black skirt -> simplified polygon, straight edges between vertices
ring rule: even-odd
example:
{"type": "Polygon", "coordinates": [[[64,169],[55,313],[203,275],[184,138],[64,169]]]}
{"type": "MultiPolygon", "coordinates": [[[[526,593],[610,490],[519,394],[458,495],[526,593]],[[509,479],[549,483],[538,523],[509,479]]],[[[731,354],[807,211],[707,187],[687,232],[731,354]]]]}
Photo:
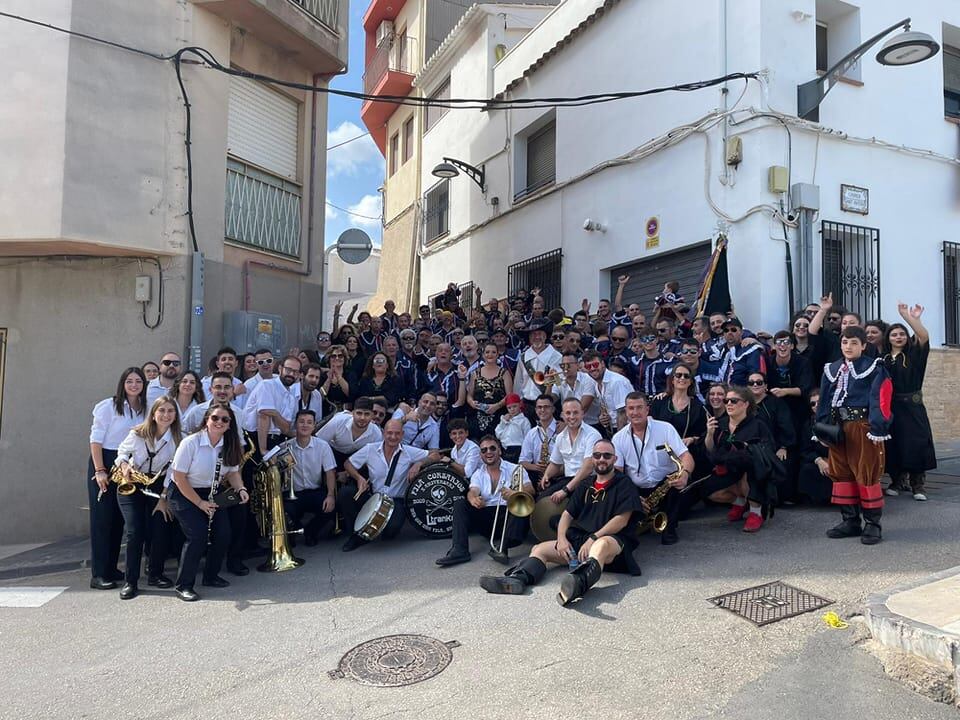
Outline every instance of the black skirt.
{"type": "Polygon", "coordinates": [[[892,439],[886,443],[887,456],[886,463],[888,471],[892,473],[905,472],[923,472],[937,467],[936,457],[931,428],[926,409],[922,402],[916,402],[912,394],[909,399],[895,396],[892,405],[893,417],[890,432],[892,439]]]}

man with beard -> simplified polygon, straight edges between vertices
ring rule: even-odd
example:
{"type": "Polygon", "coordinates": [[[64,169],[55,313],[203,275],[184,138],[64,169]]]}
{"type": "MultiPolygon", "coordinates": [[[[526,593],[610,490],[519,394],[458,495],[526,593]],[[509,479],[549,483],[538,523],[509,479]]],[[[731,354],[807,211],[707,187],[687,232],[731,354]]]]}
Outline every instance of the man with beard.
{"type": "Polygon", "coordinates": [[[535,418],[534,409],[536,399],[546,391],[545,386],[536,384],[533,379],[537,372],[547,374],[553,372],[559,373],[559,367],[562,360],[561,354],[552,346],[547,343],[547,338],[552,334],[553,324],[549,319],[533,319],[527,329],[529,347],[521,354],[514,382],[514,392],[520,395],[524,402],[528,418],[535,418]]]}
{"type": "MultiPolygon", "coordinates": [[[[584,422],[591,426],[603,435],[610,438],[625,422],[624,408],[626,396],[634,389],[627,378],[605,367],[598,353],[592,350],[582,353],[583,368],[594,382],[596,387],[595,400],[584,413],[584,422]]],[[[617,328],[614,332],[625,333],[625,328],[617,328]]]]}
{"type": "Polygon", "coordinates": [[[160,363],[160,373],[158,377],[148,383],[146,390],[146,407],[150,408],[158,398],[169,394],[181,370],[181,356],[174,352],[167,352],[162,357],[160,363]]]}
{"type": "Polygon", "coordinates": [[[528,585],[536,585],[545,575],[548,563],[572,568],[561,582],[557,600],[564,607],[583,596],[600,578],[603,570],[640,575],[640,569],[632,555],[638,541],[628,525],[633,514],[641,509],[640,499],[633,485],[625,475],[616,471],[617,457],[613,442],[601,438],[593,444],[592,455],[594,472],[581,487],[570,492],[570,500],[559,521],[557,541],[542,542],[534,546],[528,558],[507,570],[503,576],[481,576],[479,585],[488,592],[502,594],[521,594],[528,585]]]}
{"type": "Polygon", "coordinates": [[[320,365],[313,363],[307,363],[302,369],[300,382],[295,385],[293,390],[298,402],[297,410],[311,410],[317,419],[323,417],[323,400],[322,395],[318,390],[322,374],[320,365]]]}
{"type": "Polygon", "coordinates": [[[293,434],[293,422],[297,409],[297,397],[293,388],[299,378],[301,367],[299,357],[287,356],[280,363],[279,376],[259,383],[250,394],[244,410],[243,428],[251,435],[261,456],[266,452],[282,442],[285,437],[293,434]]]}
{"type": "MultiPolygon", "coordinates": [[[[219,371],[228,373],[233,377],[234,393],[234,403],[244,409],[247,398],[247,390],[242,381],[236,377],[237,361],[237,353],[231,346],[225,346],[218,350],[216,359],[217,369],[219,371]]],[[[201,384],[205,395],[210,395],[210,389],[211,375],[201,379],[201,384]]]]}
{"type": "Polygon", "coordinates": [[[342,469],[345,459],[367,444],[379,442],[382,438],[381,429],[371,421],[373,417],[372,410],[373,404],[370,398],[361,397],[354,402],[352,411],[344,411],[332,417],[316,435],[329,444],[334,453],[338,468],[342,469]]]}

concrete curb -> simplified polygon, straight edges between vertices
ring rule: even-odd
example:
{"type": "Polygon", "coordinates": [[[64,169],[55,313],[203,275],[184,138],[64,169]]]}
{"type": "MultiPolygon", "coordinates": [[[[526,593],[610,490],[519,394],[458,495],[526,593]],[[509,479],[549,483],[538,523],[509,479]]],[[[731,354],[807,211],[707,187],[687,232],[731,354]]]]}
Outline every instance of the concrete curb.
{"type": "Polygon", "coordinates": [[[87,560],[76,561],[61,562],[15,567],[4,569],[0,569],[0,580],[12,580],[48,574],[53,574],[81,569],[88,568],[89,564],[87,560]]]}
{"type": "Polygon", "coordinates": [[[869,596],[866,603],[865,618],[873,638],[882,645],[923,659],[948,670],[953,674],[954,688],[960,698],[960,636],[945,631],[940,628],[905,617],[890,610],[886,604],[892,595],[960,574],[960,565],[927,577],[920,581],[896,586],[886,591],[869,596]]]}

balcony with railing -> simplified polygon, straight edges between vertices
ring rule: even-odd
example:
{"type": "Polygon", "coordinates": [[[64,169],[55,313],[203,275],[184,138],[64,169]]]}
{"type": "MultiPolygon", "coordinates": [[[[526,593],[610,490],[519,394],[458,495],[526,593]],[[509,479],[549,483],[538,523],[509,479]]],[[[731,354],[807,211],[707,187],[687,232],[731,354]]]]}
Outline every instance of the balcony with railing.
{"type": "Polygon", "coordinates": [[[252,35],[272,46],[281,49],[300,65],[316,73],[339,73],[346,64],[347,54],[348,0],[189,0],[194,4],[246,30],[252,35]]]}
{"type": "MultiPolygon", "coordinates": [[[[419,56],[416,38],[405,36],[395,36],[391,39],[384,41],[368,59],[363,79],[364,90],[367,94],[380,95],[407,96],[410,92],[414,76],[419,69],[419,56]]],[[[361,118],[381,150],[385,152],[386,131],[385,127],[388,119],[399,106],[389,103],[367,100],[361,106],[361,118]]]]}

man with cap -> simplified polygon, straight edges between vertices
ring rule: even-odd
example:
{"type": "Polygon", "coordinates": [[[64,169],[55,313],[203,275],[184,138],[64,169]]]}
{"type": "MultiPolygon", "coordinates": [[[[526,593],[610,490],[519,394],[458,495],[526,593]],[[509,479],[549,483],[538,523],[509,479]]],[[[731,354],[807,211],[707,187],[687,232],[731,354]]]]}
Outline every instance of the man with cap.
{"type": "Polygon", "coordinates": [[[536,399],[546,391],[546,385],[536,384],[533,379],[537,372],[547,375],[552,372],[559,374],[562,356],[547,340],[553,329],[553,323],[548,319],[535,317],[524,331],[529,345],[520,356],[514,381],[514,391],[523,398],[528,417],[535,417],[534,411],[536,399]]]}
{"type": "Polygon", "coordinates": [[[766,365],[763,348],[755,339],[744,340],[742,323],[738,318],[734,317],[724,321],[722,328],[723,343],[716,346],[716,350],[721,354],[718,379],[730,385],[746,387],[750,373],[759,373],[766,374],[766,365]]]}

